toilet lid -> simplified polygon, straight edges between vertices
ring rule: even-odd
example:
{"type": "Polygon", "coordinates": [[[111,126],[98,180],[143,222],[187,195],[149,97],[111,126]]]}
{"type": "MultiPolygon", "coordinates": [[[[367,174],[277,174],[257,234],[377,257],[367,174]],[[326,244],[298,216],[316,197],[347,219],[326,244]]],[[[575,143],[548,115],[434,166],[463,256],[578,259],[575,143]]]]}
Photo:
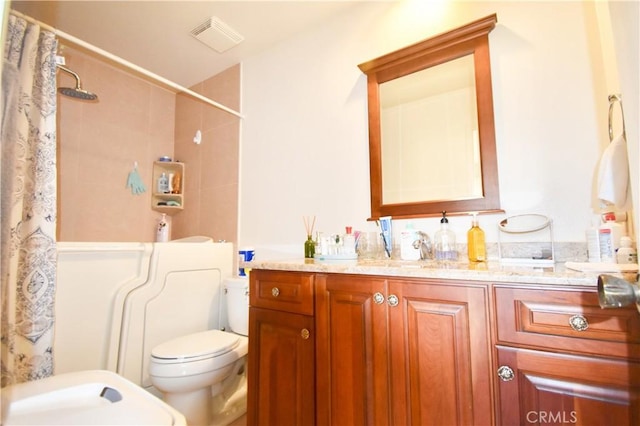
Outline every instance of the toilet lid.
{"type": "Polygon", "coordinates": [[[217,356],[225,353],[237,346],[239,339],[238,335],[218,330],[210,330],[179,337],[161,344],[152,349],[151,355],[156,358],[163,359],[183,359],[201,357],[206,355],[211,356],[217,356]]]}

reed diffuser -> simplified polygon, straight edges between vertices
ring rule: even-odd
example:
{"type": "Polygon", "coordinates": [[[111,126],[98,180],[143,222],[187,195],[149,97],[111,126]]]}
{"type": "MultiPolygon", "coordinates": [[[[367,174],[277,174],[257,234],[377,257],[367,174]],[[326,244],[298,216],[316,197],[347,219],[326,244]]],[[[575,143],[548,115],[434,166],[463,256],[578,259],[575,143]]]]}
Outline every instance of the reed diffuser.
{"type": "Polygon", "coordinates": [[[303,216],[303,219],[307,236],[304,246],[305,258],[314,258],[315,250],[315,243],[312,237],[315,224],[316,217],[314,216],[311,217],[303,216]]]}

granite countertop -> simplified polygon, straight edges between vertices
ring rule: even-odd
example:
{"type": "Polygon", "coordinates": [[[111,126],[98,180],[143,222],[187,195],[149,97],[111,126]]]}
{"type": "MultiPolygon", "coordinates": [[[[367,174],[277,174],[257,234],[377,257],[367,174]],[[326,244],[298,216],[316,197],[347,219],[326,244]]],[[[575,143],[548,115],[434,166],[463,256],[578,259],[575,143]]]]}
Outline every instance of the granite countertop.
{"type": "Polygon", "coordinates": [[[499,260],[476,263],[463,262],[423,261],[407,261],[387,259],[377,260],[350,260],[322,261],[311,259],[298,258],[287,260],[257,260],[239,265],[244,268],[255,269],[325,273],[376,275],[395,277],[427,278],[490,282],[497,283],[523,283],[557,285],[569,285],[597,287],[598,272],[581,272],[572,270],[566,267],[564,263],[557,263],[552,266],[538,266],[502,264],[499,260]]]}

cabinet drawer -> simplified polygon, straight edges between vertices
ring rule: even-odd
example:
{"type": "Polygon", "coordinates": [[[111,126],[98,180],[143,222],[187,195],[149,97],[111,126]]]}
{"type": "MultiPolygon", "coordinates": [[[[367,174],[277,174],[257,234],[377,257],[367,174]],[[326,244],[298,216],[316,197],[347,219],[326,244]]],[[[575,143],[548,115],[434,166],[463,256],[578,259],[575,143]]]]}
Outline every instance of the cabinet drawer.
{"type": "Polygon", "coordinates": [[[495,305],[497,312],[497,338],[499,343],[513,344],[582,353],[616,357],[640,359],[640,315],[636,309],[601,309],[598,303],[598,297],[596,291],[574,290],[555,290],[494,286],[495,305]]]}
{"type": "Polygon", "coordinates": [[[258,270],[252,270],[250,274],[250,306],[306,315],[314,315],[314,275],[309,273],[300,273],[258,270]]]}

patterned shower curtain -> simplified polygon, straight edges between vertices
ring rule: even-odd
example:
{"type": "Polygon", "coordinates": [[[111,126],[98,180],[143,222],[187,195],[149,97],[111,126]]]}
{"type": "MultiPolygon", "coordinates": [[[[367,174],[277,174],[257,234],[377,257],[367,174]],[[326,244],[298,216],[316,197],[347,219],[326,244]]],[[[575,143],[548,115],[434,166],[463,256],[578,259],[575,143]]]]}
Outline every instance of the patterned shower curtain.
{"type": "Polygon", "coordinates": [[[1,386],[43,378],[53,374],[53,353],[54,299],[56,276],[56,108],[55,56],[57,44],[54,34],[9,14],[2,75],[1,146],[1,208],[0,212],[1,284],[1,386]]]}

